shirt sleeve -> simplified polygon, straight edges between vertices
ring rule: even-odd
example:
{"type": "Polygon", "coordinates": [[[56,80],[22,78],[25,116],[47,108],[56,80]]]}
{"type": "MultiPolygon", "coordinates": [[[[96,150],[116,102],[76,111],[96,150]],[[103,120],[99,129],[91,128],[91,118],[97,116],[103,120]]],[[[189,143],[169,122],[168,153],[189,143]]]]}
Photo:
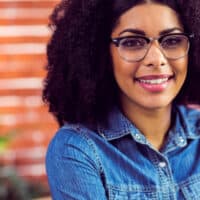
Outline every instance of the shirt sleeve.
{"type": "Polygon", "coordinates": [[[53,139],[49,145],[46,157],[46,169],[50,188],[53,200],[95,200],[107,200],[106,195],[102,180],[100,171],[95,154],[94,150],[86,139],[79,134],[72,131],[67,130],[63,131],[59,131],[53,139]]]}

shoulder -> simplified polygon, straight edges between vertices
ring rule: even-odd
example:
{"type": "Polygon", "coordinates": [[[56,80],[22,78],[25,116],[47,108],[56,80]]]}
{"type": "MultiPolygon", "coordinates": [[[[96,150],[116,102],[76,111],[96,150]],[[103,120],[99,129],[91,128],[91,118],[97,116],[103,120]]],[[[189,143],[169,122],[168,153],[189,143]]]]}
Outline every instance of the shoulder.
{"type": "Polygon", "coordinates": [[[72,199],[76,198],[80,197],[80,199],[92,199],[91,195],[92,196],[97,195],[99,191],[104,196],[104,190],[102,186],[101,180],[99,175],[102,173],[102,166],[97,155],[94,144],[93,145],[92,140],[89,136],[90,133],[84,134],[84,128],[79,129],[78,126],[65,125],[61,128],[57,132],[52,140],[49,145],[46,156],[46,169],[48,180],[54,199],[72,199]]]}
{"type": "Polygon", "coordinates": [[[99,165],[97,158],[97,148],[93,139],[92,140],[92,135],[98,135],[85,127],[77,125],[72,125],[68,124],[70,125],[65,125],[59,129],[55,135],[52,139],[49,145],[47,150],[46,161],[50,160],[50,162],[54,162],[52,161],[67,159],[65,158],[75,159],[79,158],[81,160],[86,158],[86,157],[91,160],[96,164],[94,165],[99,165]]]}
{"type": "Polygon", "coordinates": [[[199,120],[200,120],[200,105],[189,105],[185,106],[178,106],[178,109],[181,114],[183,117],[187,117],[189,119],[196,120],[194,119],[199,120]]]}
{"type": "MultiPolygon", "coordinates": [[[[57,131],[51,141],[49,145],[49,148],[52,148],[60,152],[65,148],[68,146],[76,146],[80,148],[85,148],[89,147],[91,142],[90,141],[89,134],[85,134],[85,130],[86,128],[76,125],[66,124],[57,131]]],[[[90,132],[90,130],[87,131],[90,132]]]]}
{"type": "Polygon", "coordinates": [[[194,135],[200,135],[200,106],[198,105],[190,105],[186,106],[178,106],[178,111],[181,118],[184,123],[185,127],[189,129],[191,134],[194,135]]]}

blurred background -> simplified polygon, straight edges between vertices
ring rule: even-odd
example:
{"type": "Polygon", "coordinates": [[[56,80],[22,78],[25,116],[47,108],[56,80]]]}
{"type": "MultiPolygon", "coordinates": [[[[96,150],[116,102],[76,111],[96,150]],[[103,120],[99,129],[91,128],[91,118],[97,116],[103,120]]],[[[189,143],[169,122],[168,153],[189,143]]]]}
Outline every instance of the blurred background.
{"type": "Polygon", "coordinates": [[[50,140],[57,129],[57,125],[52,116],[48,113],[48,109],[43,103],[41,99],[41,94],[43,82],[46,73],[45,69],[46,59],[46,45],[52,32],[48,27],[49,17],[54,7],[58,2],[58,0],[0,0],[0,200],[21,200],[36,199],[50,195],[45,172],[44,160],[47,146],[50,140]]]}

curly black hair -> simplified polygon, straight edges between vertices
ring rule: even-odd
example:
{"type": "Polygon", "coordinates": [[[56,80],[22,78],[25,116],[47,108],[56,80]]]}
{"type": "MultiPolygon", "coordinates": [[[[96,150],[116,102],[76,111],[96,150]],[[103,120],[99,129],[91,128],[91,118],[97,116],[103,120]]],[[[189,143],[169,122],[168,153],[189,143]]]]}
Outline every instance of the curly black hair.
{"type": "Polygon", "coordinates": [[[118,104],[118,88],[112,72],[112,63],[109,50],[111,32],[116,25],[120,16],[126,11],[135,5],[150,2],[154,2],[168,5],[177,12],[186,32],[190,33],[194,33],[195,37],[191,42],[189,54],[189,58],[188,75],[184,86],[175,100],[178,104],[193,103],[200,103],[200,96],[198,93],[198,88],[200,84],[200,6],[200,2],[195,0],[99,0],[64,0],[58,4],[50,18],[53,33],[47,47],[47,51],[48,63],[47,67],[48,73],[44,83],[43,99],[49,106],[49,110],[56,118],[61,126],[66,122],[74,123],[93,124],[99,121],[104,121],[112,108],[118,104]]]}

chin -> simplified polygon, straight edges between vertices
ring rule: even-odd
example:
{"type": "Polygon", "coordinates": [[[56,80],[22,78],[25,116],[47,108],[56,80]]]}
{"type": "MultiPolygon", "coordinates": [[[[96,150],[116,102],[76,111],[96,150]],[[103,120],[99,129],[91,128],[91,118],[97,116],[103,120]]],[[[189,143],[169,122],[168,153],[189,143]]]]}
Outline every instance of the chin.
{"type": "Polygon", "coordinates": [[[151,110],[154,109],[160,109],[169,107],[172,103],[172,101],[166,101],[166,98],[165,101],[160,100],[159,102],[159,100],[155,101],[145,102],[143,105],[144,108],[151,109],[151,110]]]}

